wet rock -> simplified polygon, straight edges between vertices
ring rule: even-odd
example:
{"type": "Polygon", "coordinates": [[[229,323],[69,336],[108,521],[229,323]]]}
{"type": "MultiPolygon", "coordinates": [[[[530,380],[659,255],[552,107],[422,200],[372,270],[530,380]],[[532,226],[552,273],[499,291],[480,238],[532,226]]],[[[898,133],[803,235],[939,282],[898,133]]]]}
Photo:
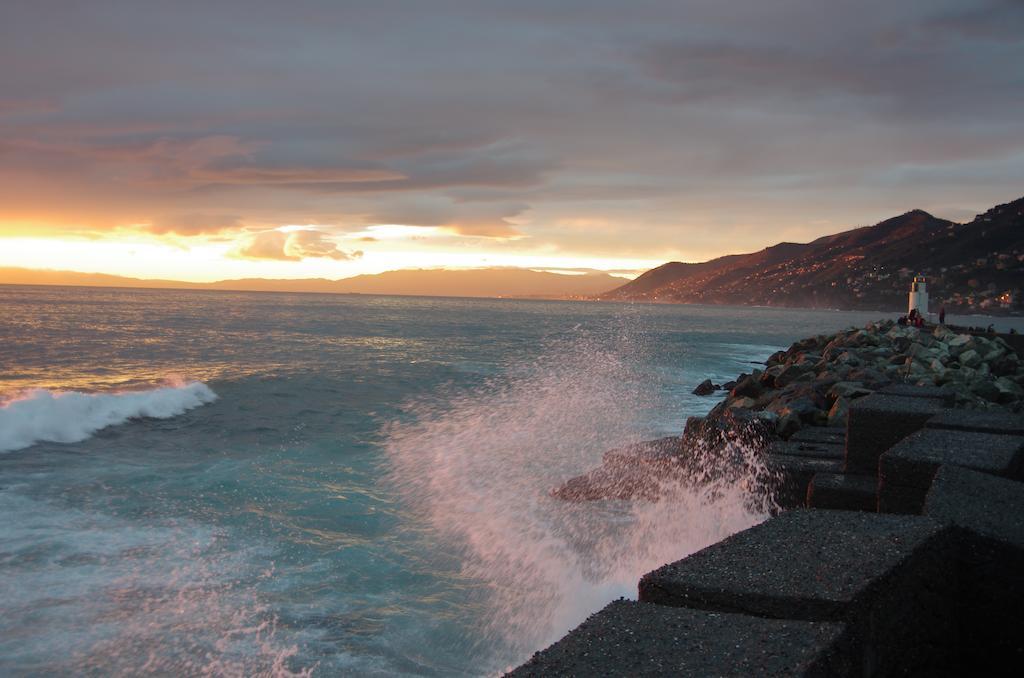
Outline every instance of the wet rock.
{"type": "Polygon", "coordinates": [[[716,387],[710,379],[706,379],[697,386],[692,392],[693,394],[701,396],[709,395],[715,392],[716,387]]]}
{"type": "Polygon", "coordinates": [[[743,397],[756,398],[762,393],[763,389],[759,381],[760,374],[755,375],[749,375],[738,381],[736,385],[730,393],[734,397],[743,397]]]}

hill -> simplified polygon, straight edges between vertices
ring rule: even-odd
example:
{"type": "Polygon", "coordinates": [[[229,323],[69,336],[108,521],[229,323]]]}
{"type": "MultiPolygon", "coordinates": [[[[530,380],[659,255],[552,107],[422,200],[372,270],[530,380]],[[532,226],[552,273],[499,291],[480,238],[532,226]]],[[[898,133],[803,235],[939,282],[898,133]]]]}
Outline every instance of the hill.
{"type": "Polygon", "coordinates": [[[950,312],[1018,313],[1024,310],[1020,293],[1024,282],[1024,198],[995,207],[963,225],[939,218],[917,209],[874,225],[820,238],[809,243],[781,243],[755,253],[725,256],[703,263],[672,262],[648,271],[632,281],[603,295],[601,299],[666,302],[858,309],[904,309],[910,282],[915,274],[927,275],[934,308],[944,303],[950,312]]]}
{"type": "Polygon", "coordinates": [[[599,271],[578,275],[569,275],[515,268],[494,268],[459,270],[435,269],[417,269],[401,270],[334,280],[320,278],[300,279],[240,279],[201,283],[154,279],[143,279],[103,274],[16,268],[0,268],[0,284],[58,285],[178,289],[215,289],[220,290],[413,295],[479,297],[552,298],[589,298],[616,287],[622,280],[599,271]]]}

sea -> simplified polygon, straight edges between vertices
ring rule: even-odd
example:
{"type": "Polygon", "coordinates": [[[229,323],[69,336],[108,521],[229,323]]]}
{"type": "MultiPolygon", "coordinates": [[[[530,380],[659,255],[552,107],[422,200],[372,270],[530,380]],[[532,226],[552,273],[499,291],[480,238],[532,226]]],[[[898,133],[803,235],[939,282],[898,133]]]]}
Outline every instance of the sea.
{"type": "Polygon", "coordinates": [[[638,576],[765,519],[739,485],[726,492],[681,492],[662,502],[562,502],[548,494],[557,484],[598,464],[604,450],[680,432],[687,416],[705,414],[720,396],[700,397],[690,392],[705,377],[722,384],[798,338],[855,326],[896,313],[520,300],[12,286],[0,286],[0,675],[409,676],[494,676],[530,657],[616,597],[635,598],[638,576]]]}

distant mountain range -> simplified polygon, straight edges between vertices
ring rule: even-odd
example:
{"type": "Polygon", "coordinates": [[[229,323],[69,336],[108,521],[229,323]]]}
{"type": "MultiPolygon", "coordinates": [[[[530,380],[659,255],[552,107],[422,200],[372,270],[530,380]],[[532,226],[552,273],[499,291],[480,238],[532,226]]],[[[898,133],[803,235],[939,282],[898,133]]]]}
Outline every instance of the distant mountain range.
{"type": "Polygon", "coordinates": [[[619,285],[623,279],[599,272],[571,275],[515,268],[492,268],[461,270],[433,269],[417,269],[399,270],[370,275],[362,275],[338,280],[322,279],[238,279],[204,283],[143,279],[103,274],[17,268],[0,268],[0,283],[38,285],[61,285],[177,289],[206,289],[248,291],[307,292],[482,297],[549,298],[590,298],[619,285]]]}
{"type": "Polygon", "coordinates": [[[805,244],[781,243],[755,253],[725,256],[702,263],[668,262],[607,293],[599,295],[599,299],[662,302],[858,309],[905,309],[909,284],[917,273],[928,277],[933,312],[943,305],[951,312],[1024,313],[1021,289],[1024,285],[1024,198],[992,208],[965,225],[938,218],[917,209],[874,225],[826,236],[805,244]]]}
{"type": "Polygon", "coordinates": [[[342,279],[241,279],[202,283],[141,279],[101,274],[0,267],[0,283],[301,292],[532,298],[577,298],[606,300],[879,310],[904,310],[911,280],[919,273],[928,277],[933,312],[943,305],[952,313],[1024,314],[1024,200],[997,206],[963,224],[938,218],[918,209],[876,224],[828,236],[804,244],[784,242],[754,253],[723,256],[703,263],[671,262],[648,271],[629,283],[602,272],[569,275],[515,268],[399,270],[342,279]]]}

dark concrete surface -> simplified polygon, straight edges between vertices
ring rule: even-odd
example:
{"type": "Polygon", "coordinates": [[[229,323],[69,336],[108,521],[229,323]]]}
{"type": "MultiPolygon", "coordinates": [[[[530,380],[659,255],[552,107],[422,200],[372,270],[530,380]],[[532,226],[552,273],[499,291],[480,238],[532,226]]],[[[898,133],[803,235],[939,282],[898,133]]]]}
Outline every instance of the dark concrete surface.
{"type": "Polygon", "coordinates": [[[845,428],[825,427],[815,426],[802,429],[794,434],[788,439],[792,442],[810,442],[831,443],[844,445],[846,432],[845,428]]]}
{"type": "Polygon", "coordinates": [[[688,557],[645,574],[639,585],[640,601],[768,617],[814,621],[846,621],[865,674],[913,672],[943,674],[953,661],[956,626],[953,613],[957,576],[953,531],[925,517],[882,515],[862,512],[815,510],[792,510],[688,557]]]}
{"type": "Polygon", "coordinates": [[[880,512],[914,514],[921,513],[926,495],[938,468],[944,464],[951,464],[1001,476],[1018,477],[1024,455],[1024,437],[941,429],[926,428],[910,435],[882,455],[879,462],[879,495],[878,508],[880,512]]]}
{"type": "Polygon", "coordinates": [[[909,384],[889,384],[876,392],[885,395],[894,395],[898,396],[930,399],[938,401],[947,406],[952,406],[955,402],[955,390],[944,386],[921,386],[909,384]]]}
{"type": "Polygon", "coordinates": [[[873,512],[877,510],[877,489],[878,479],[872,475],[854,475],[838,473],[817,473],[812,479],[808,488],[807,503],[811,508],[863,511],[873,512]]]}
{"type": "Polygon", "coordinates": [[[802,457],[809,457],[821,459],[838,460],[844,459],[845,449],[842,443],[832,443],[797,441],[790,440],[788,441],[777,441],[770,444],[766,451],[769,455],[778,455],[802,457]]]}
{"type": "Polygon", "coordinates": [[[620,600],[611,603],[553,645],[538,653],[508,675],[517,677],[536,676],[844,676],[853,675],[854,662],[843,624],[766,619],[740,614],[719,613],[620,600]]]}
{"type": "Polygon", "coordinates": [[[943,410],[942,406],[936,399],[889,395],[877,393],[857,400],[850,405],[847,430],[845,468],[848,473],[867,475],[878,473],[878,457],[902,439],[923,427],[930,418],[943,410]]]}
{"type": "Polygon", "coordinates": [[[934,476],[924,509],[926,515],[939,522],[949,522],[983,537],[998,541],[1024,550],[1024,483],[956,466],[942,466],[934,476]]]}
{"type": "Polygon", "coordinates": [[[890,483],[899,485],[928,488],[939,466],[947,463],[995,475],[1009,477],[1019,477],[1024,456],[1024,436],[1017,436],[938,429],[924,429],[907,437],[882,455],[879,465],[879,472],[884,484],[890,483]]]}
{"type": "Polygon", "coordinates": [[[961,621],[959,645],[964,663],[974,675],[1018,675],[1024,659],[1024,636],[1021,632],[1020,622],[1024,603],[1024,484],[957,466],[942,466],[936,474],[924,506],[925,513],[933,519],[955,525],[961,538],[959,558],[961,588],[957,611],[961,621]]]}
{"type": "Polygon", "coordinates": [[[825,459],[814,457],[768,454],[765,458],[768,469],[775,474],[778,480],[776,488],[776,501],[781,508],[788,509],[806,506],[808,486],[816,473],[840,473],[844,464],[838,459],[825,459]]]}
{"type": "Polygon", "coordinates": [[[948,409],[930,418],[926,423],[926,427],[986,433],[993,433],[1013,435],[1024,435],[1024,416],[1007,412],[988,412],[959,409],[948,409]]]}

